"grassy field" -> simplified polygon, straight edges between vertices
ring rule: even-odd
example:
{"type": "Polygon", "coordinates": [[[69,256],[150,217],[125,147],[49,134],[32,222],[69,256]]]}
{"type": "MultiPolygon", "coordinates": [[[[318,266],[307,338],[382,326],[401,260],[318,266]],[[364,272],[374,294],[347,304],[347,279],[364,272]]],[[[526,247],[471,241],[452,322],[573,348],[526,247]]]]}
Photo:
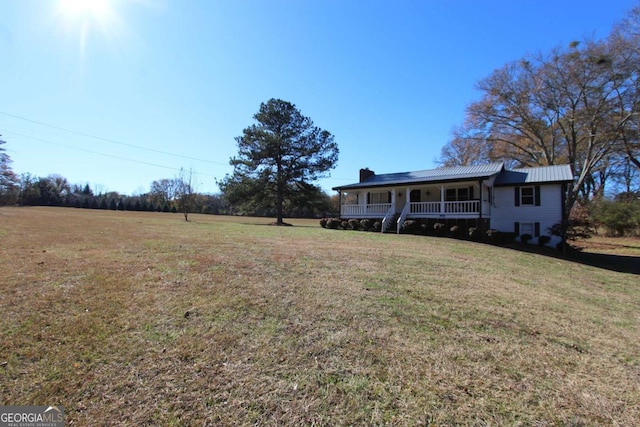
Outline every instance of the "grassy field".
{"type": "Polygon", "coordinates": [[[533,253],[443,238],[320,229],[317,220],[291,220],[295,227],[268,227],[270,220],[191,215],[188,224],[177,214],[77,210],[58,208],[0,208],[0,405],[63,405],[69,425],[157,425],[161,426],[276,425],[499,425],[548,426],[637,425],[640,412],[640,276],[533,253]]]}

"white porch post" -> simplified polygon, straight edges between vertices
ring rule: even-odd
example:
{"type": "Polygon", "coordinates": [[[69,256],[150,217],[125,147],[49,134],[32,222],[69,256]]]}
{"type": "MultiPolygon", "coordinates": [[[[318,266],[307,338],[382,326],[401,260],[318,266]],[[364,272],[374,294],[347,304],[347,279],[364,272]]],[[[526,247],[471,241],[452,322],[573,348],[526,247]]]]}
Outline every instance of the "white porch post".
{"type": "Polygon", "coordinates": [[[483,181],[481,178],[479,181],[479,202],[478,200],[479,206],[479,223],[483,222],[482,221],[483,213],[483,181]]]}
{"type": "Polygon", "coordinates": [[[440,213],[443,214],[445,213],[445,187],[446,186],[442,185],[440,187],[440,213]]]}
{"type": "Polygon", "coordinates": [[[393,210],[393,212],[395,212],[396,200],[396,192],[395,188],[391,190],[391,206],[393,210]]]}
{"type": "Polygon", "coordinates": [[[367,190],[366,189],[363,193],[363,201],[364,207],[363,211],[368,215],[369,211],[368,212],[369,191],[367,190]]]}
{"type": "MultiPolygon", "coordinates": [[[[407,187],[406,190],[406,196],[405,203],[405,207],[408,207],[410,203],[411,193],[411,187],[407,187]]],[[[410,212],[410,208],[407,209],[409,209],[408,211],[410,212]]]]}

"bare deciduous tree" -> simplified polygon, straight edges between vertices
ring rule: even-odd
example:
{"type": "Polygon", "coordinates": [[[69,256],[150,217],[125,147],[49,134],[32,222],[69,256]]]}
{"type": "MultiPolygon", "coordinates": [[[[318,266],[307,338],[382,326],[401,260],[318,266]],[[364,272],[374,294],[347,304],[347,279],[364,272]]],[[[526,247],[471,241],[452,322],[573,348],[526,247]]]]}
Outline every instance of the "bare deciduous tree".
{"type": "Polygon", "coordinates": [[[640,49],[640,6],[636,6],[621,23],[615,27],[608,41],[608,46],[611,52],[612,64],[610,77],[618,82],[616,89],[616,98],[617,118],[620,129],[620,135],[624,151],[630,162],[640,171],[640,49]]]}
{"type": "Polygon", "coordinates": [[[196,193],[196,184],[194,174],[192,169],[186,170],[181,168],[178,176],[173,180],[174,184],[175,198],[179,209],[183,214],[186,222],[188,220],[188,215],[194,204],[196,193]]]}
{"type": "Polygon", "coordinates": [[[453,139],[441,149],[440,163],[444,166],[465,166],[482,164],[490,162],[490,154],[488,151],[489,147],[484,138],[483,134],[475,130],[468,124],[457,128],[453,132],[453,139]]]}
{"type": "Polygon", "coordinates": [[[620,128],[616,119],[616,99],[617,81],[611,79],[611,63],[608,47],[605,43],[589,42],[581,49],[576,42],[566,49],[555,49],[548,55],[539,55],[505,65],[477,85],[483,94],[480,100],[471,104],[467,109],[467,121],[474,124],[472,140],[484,145],[475,152],[487,153],[490,160],[511,161],[522,166],[540,166],[566,163],[570,164],[577,178],[568,195],[568,207],[572,206],[595,174],[605,163],[607,156],[620,150],[620,128]]]}
{"type": "Polygon", "coordinates": [[[150,189],[152,200],[155,204],[161,207],[172,202],[176,196],[176,179],[160,179],[152,182],[150,189]]]}
{"type": "Polygon", "coordinates": [[[505,161],[513,166],[538,166],[566,163],[570,164],[576,178],[568,196],[568,209],[578,198],[589,198],[604,194],[605,184],[616,177],[626,159],[640,170],[640,11],[637,5],[606,39],[601,41],[572,42],[567,48],[556,48],[548,54],[538,54],[505,65],[477,84],[483,96],[467,108],[464,127],[455,130],[452,139],[442,150],[441,163],[448,165],[482,163],[493,161],[505,161]]]}

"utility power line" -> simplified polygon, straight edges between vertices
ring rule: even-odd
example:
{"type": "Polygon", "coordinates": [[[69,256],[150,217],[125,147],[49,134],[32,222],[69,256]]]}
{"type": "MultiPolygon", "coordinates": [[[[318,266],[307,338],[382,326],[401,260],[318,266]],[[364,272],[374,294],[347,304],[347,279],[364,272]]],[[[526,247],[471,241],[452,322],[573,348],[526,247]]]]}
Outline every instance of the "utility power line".
{"type": "MultiPolygon", "coordinates": [[[[8,132],[12,134],[36,140],[49,144],[65,148],[99,155],[140,164],[162,168],[175,171],[180,171],[181,169],[173,167],[161,165],[153,163],[124,157],[100,152],[79,147],[72,146],[55,142],[38,137],[33,136],[10,130],[5,128],[2,132],[8,132]]],[[[200,176],[207,176],[216,178],[216,176],[195,171],[194,173],[200,176]]]]}
{"type": "Polygon", "coordinates": [[[0,111],[0,114],[9,117],[58,130],[93,139],[138,149],[151,152],[192,160],[219,165],[228,166],[228,163],[218,162],[169,152],[140,146],[94,135],[47,123],[40,121],[0,111]]]}
{"type": "MultiPolygon", "coordinates": [[[[101,141],[142,150],[180,158],[218,165],[229,166],[229,164],[220,162],[193,157],[165,151],[140,146],[94,135],[79,131],[48,123],[1,111],[0,114],[9,117],[43,126],[81,136],[101,141]]],[[[4,132],[10,132],[17,135],[41,141],[46,143],[63,147],[69,149],[81,151],[136,163],[177,171],[181,170],[176,168],[109,154],[90,150],[58,143],[41,138],[23,134],[7,129],[4,132]]],[[[353,179],[332,177],[332,180],[349,182],[353,179]]],[[[212,175],[199,173],[197,175],[215,177],[212,175]]]]}

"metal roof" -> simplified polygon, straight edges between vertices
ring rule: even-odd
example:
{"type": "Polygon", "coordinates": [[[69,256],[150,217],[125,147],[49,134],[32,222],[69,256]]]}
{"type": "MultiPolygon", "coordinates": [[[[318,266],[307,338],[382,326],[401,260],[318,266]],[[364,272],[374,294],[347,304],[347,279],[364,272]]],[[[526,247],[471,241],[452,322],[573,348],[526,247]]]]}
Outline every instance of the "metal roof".
{"type": "Polygon", "coordinates": [[[444,167],[434,169],[411,172],[406,172],[374,175],[362,182],[336,187],[332,189],[339,190],[378,187],[391,186],[405,184],[416,184],[442,182],[487,178],[493,176],[504,170],[504,164],[500,162],[491,164],[468,166],[444,167]]]}
{"type": "Polygon", "coordinates": [[[498,186],[527,184],[540,183],[548,183],[569,182],[573,181],[573,174],[569,165],[553,165],[551,166],[546,166],[525,168],[521,168],[505,171],[497,177],[494,185],[498,186]]]}
{"type": "Polygon", "coordinates": [[[486,178],[497,175],[494,185],[498,186],[517,185],[537,183],[548,183],[571,182],[574,178],[569,165],[556,165],[505,170],[502,162],[482,165],[468,166],[444,167],[421,171],[374,175],[362,182],[342,186],[334,187],[333,190],[342,190],[364,188],[381,187],[412,184],[436,183],[452,181],[457,181],[486,178]]]}

